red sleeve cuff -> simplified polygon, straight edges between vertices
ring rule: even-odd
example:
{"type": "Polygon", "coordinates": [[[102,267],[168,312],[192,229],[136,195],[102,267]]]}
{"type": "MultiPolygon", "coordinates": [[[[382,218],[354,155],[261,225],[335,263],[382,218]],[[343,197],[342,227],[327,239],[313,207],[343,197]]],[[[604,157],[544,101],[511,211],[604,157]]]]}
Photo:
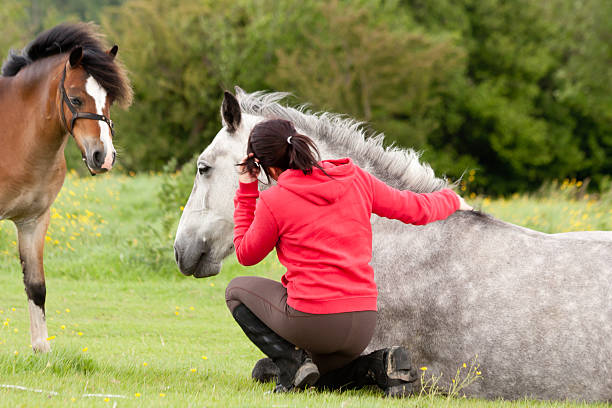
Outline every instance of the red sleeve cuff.
{"type": "Polygon", "coordinates": [[[459,209],[460,205],[460,203],[458,195],[451,189],[445,189],[446,194],[450,197],[454,205],[454,211],[456,211],[459,209]]]}
{"type": "Polygon", "coordinates": [[[258,196],[259,193],[258,188],[258,181],[254,181],[250,183],[245,183],[239,182],[239,187],[238,191],[241,193],[250,195],[254,194],[258,196]]]}

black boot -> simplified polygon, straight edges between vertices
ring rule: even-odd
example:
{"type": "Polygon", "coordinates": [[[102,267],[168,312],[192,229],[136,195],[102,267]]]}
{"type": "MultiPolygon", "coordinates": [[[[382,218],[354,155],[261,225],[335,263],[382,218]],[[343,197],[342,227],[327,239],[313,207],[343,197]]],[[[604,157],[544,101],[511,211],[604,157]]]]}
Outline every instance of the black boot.
{"type": "Polygon", "coordinates": [[[251,374],[253,379],[259,382],[264,383],[274,381],[278,381],[279,373],[279,369],[270,358],[266,357],[258,360],[253,369],[251,374]]]}
{"type": "Polygon", "coordinates": [[[308,356],[306,352],[298,348],[281,337],[269,328],[243,304],[239,304],[234,310],[232,315],[249,339],[265,354],[270,357],[279,370],[277,385],[274,392],[285,392],[295,388],[302,389],[314,384],[319,379],[319,373],[318,369],[308,356]]]}
{"type": "Polygon", "coordinates": [[[317,388],[323,388],[331,390],[337,390],[358,389],[368,385],[376,385],[383,390],[387,397],[404,397],[412,394],[414,384],[418,378],[415,370],[411,364],[409,355],[406,349],[402,347],[393,347],[375,351],[367,355],[361,356],[345,366],[323,375],[316,384],[317,388]]]}

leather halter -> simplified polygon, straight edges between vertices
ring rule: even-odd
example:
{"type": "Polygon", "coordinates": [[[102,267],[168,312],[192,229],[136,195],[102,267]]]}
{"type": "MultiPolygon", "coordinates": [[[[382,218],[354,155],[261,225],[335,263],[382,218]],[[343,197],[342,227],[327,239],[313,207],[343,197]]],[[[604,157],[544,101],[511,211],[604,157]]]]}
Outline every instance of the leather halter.
{"type": "Polygon", "coordinates": [[[88,112],[78,112],[68,97],[65,90],[64,83],[66,76],[66,67],[65,65],[60,83],[59,88],[63,101],[61,104],[61,113],[64,126],[73,137],[75,137],[73,133],[74,124],[77,119],[87,119],[106,122],[109,127],[113,138],[115,137],[113,122],[106,116],[88,112]],[[64,102],[72,113],[72,117],[70,127],[67,126],[67,122],[64,110],[64,102]]]}

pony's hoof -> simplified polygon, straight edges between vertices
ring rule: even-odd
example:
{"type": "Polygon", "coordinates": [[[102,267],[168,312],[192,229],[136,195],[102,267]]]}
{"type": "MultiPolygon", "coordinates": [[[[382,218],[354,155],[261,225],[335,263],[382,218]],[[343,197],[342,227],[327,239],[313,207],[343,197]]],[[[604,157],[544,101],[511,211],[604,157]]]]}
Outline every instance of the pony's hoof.
{"type": "Polygon", "coordinates": [[[36,353],[46,353],[51,351],[51,349],[49,341],[45,339],[46,340],[41,340],[33,342],[32,346],[32,350],[36,353]]]}

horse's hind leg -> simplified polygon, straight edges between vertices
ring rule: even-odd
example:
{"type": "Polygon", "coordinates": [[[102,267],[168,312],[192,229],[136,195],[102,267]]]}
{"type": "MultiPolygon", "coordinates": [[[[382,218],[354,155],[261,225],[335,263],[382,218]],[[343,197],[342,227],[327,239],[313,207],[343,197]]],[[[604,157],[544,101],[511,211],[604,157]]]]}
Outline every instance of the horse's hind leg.
{"type": "Polygon", "coordinates": [[[46,292],[43,263],[43,251],[45,236],[49,222],[49,210],[47,212],[35,220],[20,223],[16,223],[18,232],[19,250],[23,273],[25,288],[28,298],[30,321],[31,343],[34,352],[50,352],[45,315],[45,304],[46,292]]]}

